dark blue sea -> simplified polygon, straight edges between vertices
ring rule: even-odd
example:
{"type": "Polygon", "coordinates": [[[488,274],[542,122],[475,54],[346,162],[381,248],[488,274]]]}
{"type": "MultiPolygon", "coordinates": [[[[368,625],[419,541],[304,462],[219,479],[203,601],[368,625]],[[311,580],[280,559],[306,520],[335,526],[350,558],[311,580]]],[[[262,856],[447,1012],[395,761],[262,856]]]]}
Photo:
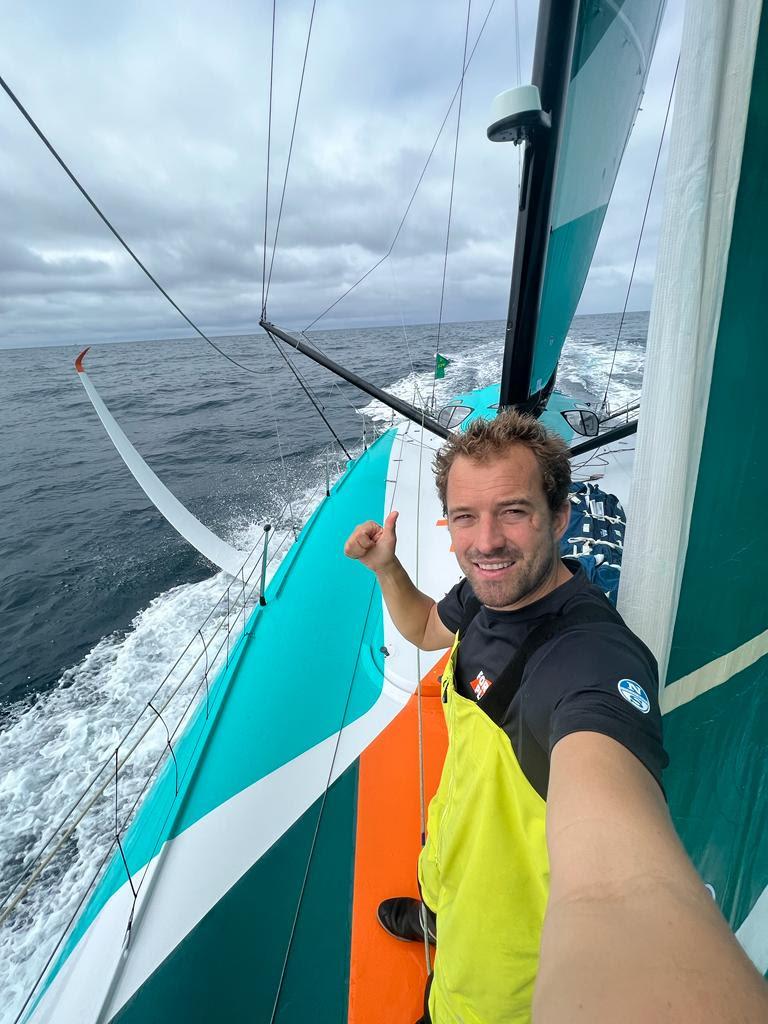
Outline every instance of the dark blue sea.
{"type": "MultiPolygon", "coordinates": [[[[0,894],[6,891],[24,856],[46,835],[63,802],[68,802],[150,693],[158,675],[191,636],[223,587],[223,575],[187,545],[155,511],[112,447],[73,369],[77,348],[51,347],[0,352],[0,463],[3,483],[0,500],[0,894]]],[[[269,339],[261,334],[217,339],[219,346],[253,372],[232,365],[199,339],[96,345],[85,358],[89,376],[131,441],[169,489],[211,529],[244,551],[256,544],[267,520],[287,537],[291,518],[299,525],[323,494],[326,460],[334,476],[341,472],[346,458],[269,339]]],[[[311,339],[341,363],[407,400],[434,396],[439,406],[453,395],[499,380],[504,325],[500,321],[442,325],[440,350],[451,360],[444,381],[433,382],[435,326],[318,332],[311,339]]],[[[557,387],[579,399],[601,399],[608,379],[620,317],[610,314],[578,317],[573,323],[561,363],[557,387]]],[[[294,363],[345,446],[353,455],[391,420],[389,411],[297,354],[294,363]]],[[[613,408],[639,396],[649,315],[634,312],[624,322],[608,394],[613,408]]],[[[20,993],[33,967],[39,925],[30,914],[23,927],[0,934],[0,991],[20,993]]],[[[14,1017],[0,999],[0,1024],[14,1017]]]]}

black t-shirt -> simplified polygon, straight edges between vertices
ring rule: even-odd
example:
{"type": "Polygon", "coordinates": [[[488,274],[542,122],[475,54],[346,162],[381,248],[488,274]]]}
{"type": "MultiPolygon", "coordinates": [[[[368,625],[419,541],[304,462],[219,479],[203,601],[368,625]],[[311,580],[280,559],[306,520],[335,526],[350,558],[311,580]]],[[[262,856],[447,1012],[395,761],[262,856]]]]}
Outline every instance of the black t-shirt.
{"type": "MultiPolygon", "coordinates": [[[[656,662],[648,648],[621,622],[593,622],[569,628],[536,650],[527,662],[520,685],[499,723],[509,736],[522,769],[539,794],[546,797],[551,751],[557,741],[575,731],[594,731],[613,738],[637,756],[661,785],[661,773],[669,761],[663,747],[656,662]]],[[[588,596],[603,601],[601,590],[589,583],[579,562],[564,560],[573,577],[539,600],[517,611],[499,611],[482,606],[467,628],[459,646],[455,678],[456,692],[483,705],[483,695],[500,675],[531,630],[551,616],[583,603],[588,596]]],[[[461,625],[467,600],[474,592],[465,578],[438,603],[438,615],[449,631],[456,632],[461,625]]]]}

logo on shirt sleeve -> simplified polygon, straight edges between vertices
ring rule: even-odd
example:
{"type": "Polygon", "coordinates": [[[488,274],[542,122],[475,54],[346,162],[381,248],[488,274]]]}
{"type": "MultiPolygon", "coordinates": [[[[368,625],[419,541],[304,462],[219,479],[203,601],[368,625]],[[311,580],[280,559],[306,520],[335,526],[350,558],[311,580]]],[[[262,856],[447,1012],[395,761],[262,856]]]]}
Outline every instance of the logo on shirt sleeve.
{"type": "Polygon", "coordinates": [[[645,691],[639,684],[632,680],[628,679],[621,679],[618,683],[618,689],[621,696],[635,708],[646,715],[650,711],[651,703],[645,691]]]}

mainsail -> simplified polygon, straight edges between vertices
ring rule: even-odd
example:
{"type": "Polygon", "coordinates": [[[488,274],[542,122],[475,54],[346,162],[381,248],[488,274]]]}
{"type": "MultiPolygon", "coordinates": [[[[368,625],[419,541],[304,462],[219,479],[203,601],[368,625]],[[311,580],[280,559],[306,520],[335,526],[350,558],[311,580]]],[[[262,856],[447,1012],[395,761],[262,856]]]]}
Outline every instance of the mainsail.
{"type": "Polygon", "coordinates": [[[768,274],[764,240],[768,237],[768,7],[749,0],[689,4],[686,18],[667,180],[667,199],[649,334],[628,539],[619,606],[628,621],[657,654],[662,672],[665,738],[672,762],[665,776],[671,810],[683,841],[734,930],[762,973],[768,971],[768,883],[766,741],[768,732],[768,622],[761,514],[768,503],[768,458],[764,439],[765,387],[768,376],[768,349],[763,342],[768,274]]]}

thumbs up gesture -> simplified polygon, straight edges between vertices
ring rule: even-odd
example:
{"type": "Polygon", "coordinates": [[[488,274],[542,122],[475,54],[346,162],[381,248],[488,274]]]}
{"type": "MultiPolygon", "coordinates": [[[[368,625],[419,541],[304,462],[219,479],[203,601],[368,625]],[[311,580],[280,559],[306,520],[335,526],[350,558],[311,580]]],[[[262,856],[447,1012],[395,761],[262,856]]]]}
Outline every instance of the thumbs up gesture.
{"type": "Polygon", "coordinates": [[[388,569],[395,561],[396,539],[396,523],[399,513],[393,510],[387,517],[383,526],[373,521],[368,521],[357,526],[346,542],[344,551],[347,557],[358,560],[372,571],[377,573],[388,569]]]}

